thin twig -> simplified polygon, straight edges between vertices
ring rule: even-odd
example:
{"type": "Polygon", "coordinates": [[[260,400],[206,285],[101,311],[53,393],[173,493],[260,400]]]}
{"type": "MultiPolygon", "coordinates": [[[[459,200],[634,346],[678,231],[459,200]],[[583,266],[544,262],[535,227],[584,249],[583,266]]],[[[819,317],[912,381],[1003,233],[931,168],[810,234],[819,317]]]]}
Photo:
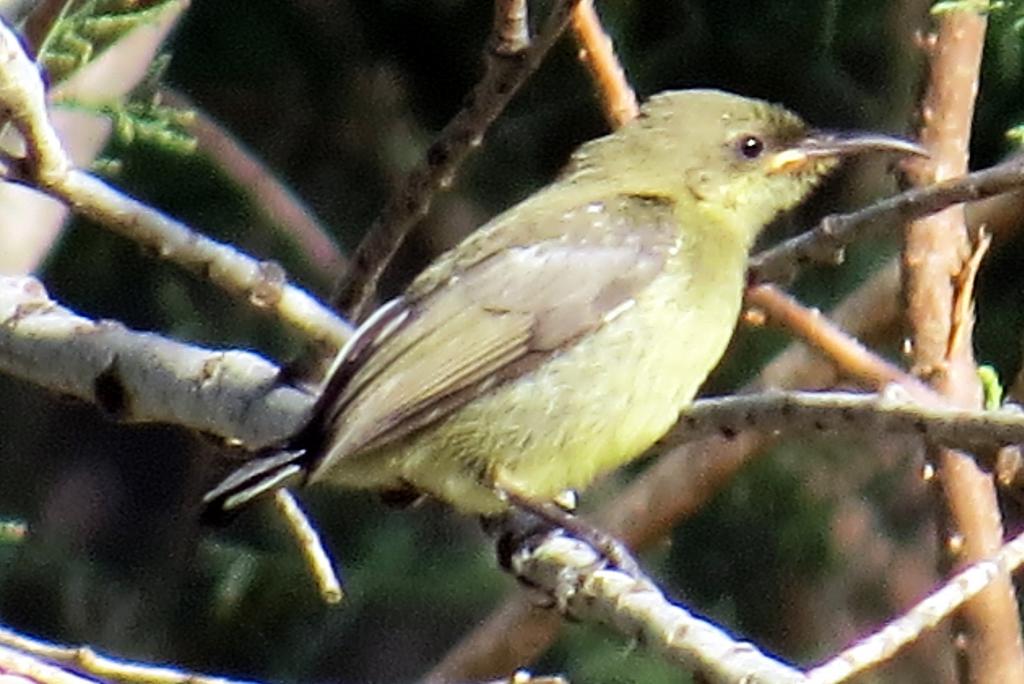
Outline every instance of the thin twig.
{"type": "Polygon", "coordinates": [[[732,439],[742,431],[757,431],[773,437],[797,434],[806,435],[827,432],[904,435],[918,436],[935,443],[962,449],[994,452],[998,447],[1024,442],[1024,413],[1017,411],[987,411],[962,409],[947,405],[923,405],[916,403],[900,386],[892,385],[881,394],[838,392],[785,392],[771,391],[755,394],[743,394],[700,400],[693,403],[679,422],[661,441],[665,447],[712,435],[732,439]]]}
{"type": "MultiPolygon", "coordinates": [[[[877,270],[868,280],[833,309],[821,316],[821,321],[867,348],[882,348],[890,346],[898,340],[901,309],[897,294],[900,286],[900,264],[894,257],[877,270]],[[857,330],[856,338],[848,334],[840,322],[853,326],[857,330]]],[[[799,387],[809,389],[823,389],[835,387],[850,371],[839,369],[826,354],[817,350],[816,345],[795,341],[764,367],[749,389],[767,389],[785,387],[799,387]]],[[[769,310],[766,315],[772,321],[772,314],[769,310]]],[[[759,287],[754,285],[748,291],[759,287]]],[[[885,383],[872,386],[878,387],[885,383]]]]}
{"type": "Polygon", "coordinates": [[[857,340],[846,334],[818,310],[806,308],[790,296],[771,285],[757,285],[748,288],[745,294],[747,304],[757,308],[767,316],[770,322],[782,327],[827,356],[842,374],[873,387],[882,387],[895,383],[901,385],[906,391],[923,400],[934,399],[934,394],[926,385],[860,344],[857,340]]]}
{"type": "Polygon", "coordinates": [[[637,97],[625,75],[624,70],[614,50],[611,38],[604,30],[597,14],[592,0],[582,0],[576,7],[572,15],[572,29],[579,46],[579,58],[588,71],[600,96],[599,100],[607,120],[613,129],[619,127],[635,118],[639,112],[637,97]]]}
{"type": "Polygon", "coordinates": [[[211,282],[257,309],[270,312],[312,341],[334,349],[340,348],[352,333],[352,327],[304,290],[288,283],[284,270],[275,261],[258,261],[229,245],[209,239],[183,224],[122,193],[98,178],[80,170],[71,170],[61,178],[55,179],[42,188],[46,193],[63,201],[77,213],[91,219],[104,227],[156,251],[161,257],[191,271],[207,276],[211,282]]]}
{"type": "Polygon", "coordinates": [[[25,52],[15,33],[7,26],[6,22],[0,21],[0,111],[5,121],[9,120],[23,136],[33,170],[41,180],[63,175],[71,165],[58,137],[48,119],[45,86],[37,67],[25,52]]]}
{"type": "Polygon", "coordinates": [[[825,217],[816,228],[761,252],[751,258],[750,269],[752,278],[759,282],[790,282],[800,268],[810,263],[836,263],[842,260],[844,247],[856,241],[870,238],[885,227],[900,225],[906,221],[928,215],[957,204],[979,200],[1024,188],[1024,157],[1016,156],[1010,160],[987,169],[904,192],[857,211],[844,214],[836,214],[825,217]]]}
{"type": "Polygon", "coordinates": [[[497,30],[489,42],[486,73],[470,95],[467,103],[444,128],[426,153],[424,161],[409,174],[403,185],[389,200],[353,255],[351,267],[337,285],[332,299],[337,309],[346,313],[351,321],[362,321],[372,304],[379,279],[412,228],[425,216],[436,193],[450,184],[459,168],[471,151],[480,145],[484,134],[529,76],[537,67],[568,24],[571,13],[579,0],[557,0],[539,34],[521,51],[506,54],[496,50],[494,46],[506,46],[501,34],[508,26],[517,24],[501,13],[525,11],[519,3],[497,0],[495,5],[497,30]]]}
{"type": "Polygon", "coordinates": [[[274,492],[274,502],[277,509],[283,516],[292,534],[299,543],[300,548],[318,588],[322,600],[328,604],[338,604],[344,599],[344,591],[329,555],[324,547],[317,531],[290,492],[283,487],[274,492]]]}
{"type": "Polygon", "coordinates": [[[951,358],[961,355],[962,351],[959,347],[970,343],[974,321],[974,296],[976,280],[983,260],[991,244],[991,236],[983,229],[978,233],[977,241],[969,258],[965,261],[964,266],[958,275],[952,311],[950,332],[945,358],[951,358]]]}
{"type": "Polygon", "coordinates": [[[244,681],[198,674],[172,668],[111,658],[86,647],[67,647],[28,637],[0,625],[0,672],[10,672],[20,674],[45,684],[95,684],[95,678],[144,684],[249,684],[244,681]],[[88,675],[88,679],[81,677],[73,672],[80,672],[88,675]],[[7,669],[14,663],[18,669],[7,669]]]}
{"type": "Polygon", "coordinates": [[[1024,533],[1003,546],[995,556],[969,566],[951,578],[940,588],[921,601],[899,618],[893,620],[879,630],[838,654],[823,664],[807,671],[807,679],[815,684],[836,684],[892,658],[903,648],[917,640],[923,632],[934,627],[965,603],[989,586],[1001,575],[1008,574],[1024,564],[1024,533]]]}

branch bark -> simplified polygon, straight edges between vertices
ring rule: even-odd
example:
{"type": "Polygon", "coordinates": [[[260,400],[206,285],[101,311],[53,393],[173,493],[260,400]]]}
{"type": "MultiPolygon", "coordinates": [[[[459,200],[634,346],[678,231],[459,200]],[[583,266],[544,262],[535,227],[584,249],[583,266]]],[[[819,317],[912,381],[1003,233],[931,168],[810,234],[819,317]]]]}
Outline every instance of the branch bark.
{"type": "Polygon", "coordinates": [[[110,417],[125,422],[159,422],[184,426],[254,450],[277,443],[300,428],[314,402],[312,395],[278,381],[279,369],[266,359],[248,352],[210,350],[169,340],[157,335],[132,331],[117,322],[89,320],[51,301],[42,285],[32,277],[0,278],[0,371],[57,392],[94,403],[110,417]]]}
{"type": "Polygon", "coordinates": [[[462,163],[481,142],[486,131],[537,67],[565,29],[579,0],[559,0],[554,4],[542,29],[532,41],[524,40],[522,32],[525,22],[519,15],[526,10],[522,3],[510,0],[495,0],[495,26],[486,56],[488,70],[468,98],[467,103],[445,127],[427,152],[425,160],[409,174],[403,185],[390,199],[354,253],[350,267],[337,284],[332,299],[337,309],[346,313],[351,320],[359,322],[369,313],[380,277],[411,230],[428,213],[434,194],[450,184],[462,163]]]}
{"type": "MultiPolygon", "coordinates": [[[[981,390],[971,344],[972,319],[961,320],[957,313],[973,305],[959,300],[968,295],[974,274],[967,266],[972,252],[963,206],[955,206],[908,225],[903,256],[907,313],[912,331],[914,370],[951,401],[962,407],[980,406],[981,390]]],[[[913,169],[918,184],[946,181],[967,173],[970,135],[987,17],[967,8],[942,13],[932,47],[930,80],[922,108],[923,126],[920,139],[933,156],[913,169]]],[[[935,463],[945,511],[946,535],[943,546],[956,567],[992,556],[1002,545],[1003,531],[993,477],[982,471],[969,455],[937,447],[929,453],[935,463]]],[[[1009,574],[1002,575],[960,610],[961,676],[964,681],[983,683],[1024,681],[1024,651],[1018,606],[1009,574]]]]}

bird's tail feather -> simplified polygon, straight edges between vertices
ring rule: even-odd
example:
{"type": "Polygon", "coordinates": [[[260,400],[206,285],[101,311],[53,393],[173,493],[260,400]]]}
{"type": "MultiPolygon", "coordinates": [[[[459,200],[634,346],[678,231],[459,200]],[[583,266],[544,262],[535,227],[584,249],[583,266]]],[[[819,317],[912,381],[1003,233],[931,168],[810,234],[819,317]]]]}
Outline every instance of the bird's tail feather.
{"type": "Polygon", "coordinates": [[[279,451],[265,457],[255,458],[234,471],[219,484],[204,495],[202,503],[201,521],[214,524],[227,520],[242,506],[263,495],[284,486],[291,485],[304,478],[305,471],[302,460],[306,450],[294,450],[292,451],[279,451]]]}

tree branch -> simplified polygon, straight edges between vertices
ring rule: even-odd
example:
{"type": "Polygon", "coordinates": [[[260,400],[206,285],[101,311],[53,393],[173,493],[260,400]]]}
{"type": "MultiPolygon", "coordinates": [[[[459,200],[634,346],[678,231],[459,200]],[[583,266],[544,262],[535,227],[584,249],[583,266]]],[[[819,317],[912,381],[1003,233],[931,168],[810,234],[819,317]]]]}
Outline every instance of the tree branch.
{"type": "Polygon", "coordinates": [[[640,111],[636,96],[615,53],[611,38],[604,29],[597,14],[592,0],[581,0],[572,13],[572,30],[580,47],[579,57],[591,76],[595,89],[600,95],[600,102],[606,118],[612,128],[617,128],[635,118],[640,111]]]}
{"type": "Polygon", "coordinates": [[[838,392],[784,392],[772,391],[756,394],[741,394],[696,401],[689,407],[680,421],[660,442],[660,447],[670,446],[718,434],[727,440],[735,438],[741,431],[756,431],[774,438],[797,434],[811,434],[827,432],[871,434],[914,435],[944,446],[988,453],[988,468],[994,468],[995,450],[1004,445],[1024,443],[1024,413],[1016,410],[987,411],[963,409],[947,405],[923,405],[918,403],[898,385],[892,385],[883,394],[838,392]]]}
{"type": "Polygon", "coordinates": [[[22,182],[59,200],[77,212],[157,253],[163,258],[206,276],[215,284],[259,309],[268,310],[312,340],[337,349],[351,333],[351,327],[306,292],[287,283],[283,270],[274,262],[256,260],[229,246],[204,237],[186,226],[127,196],[94,176],[73,167],[48,119],[43,82],[37,69],[10,28],[0,21],[0,111],[5,112],[24,139],[28,155],[21,163],[10,159],[4,174],[8,180],[22,182]]]}
{"type": "Polygon", "coordinates": [[[542,591],[558,612],[573,619],[607,624],[634,641],[641,643],[688,669],[697,671],[713,682],[737,684],[793,684],[806,681],[799,671],[767,656],[750,643],[736,641],[714,624],[697,618],[682,607],[670,603],[650,580],[604,568],[601,555],[582,542],[556,531],[534,548],[520,548],[511,558],[511,571],[523,582],[542,591]]]}
{"type": "Polygon", "coordinates": [[[891,658],[903,648],[912,643],[924,632],[935,627],[961,606],[997,581],[1000,577],[1012,572],[1024,564],[1024,533],[1002,546],[995,556],[969,566],[952,577],[937,590],[921,601],[903,615],[806,673],[808,680],[814,684],[831,684],[845,680],[891,658]]]}
{"type": "MultiPolygon", "coordinates": [[[[969,265],[972,251],[963,206],[955,206],[916,221],[907,226],[903,254],[905,293],[915,372],[929,381],[948,400],[961,407],[980,407],[981,388],[971,346],[973,312],[964,319],[962,312],[974,305],[966,301],[975,272],[969,265]]],[[[920,185],[946,181],[967,173],[972,120],[987,22],[985,14],[963,7],[940,14],[931,51],[931,73],[922,106],[923,127],[919,138],[932,156],[911,166],[920,185]]],[[[934,481],[941,489],[945,529],[941,545],[953,565],[963,565],[992,556],[1002,545],[1003,530],[995,483],[990,474],[981,470],[969,455],[943,448],[928,450],[938,473],[934,481]]],[[[961,680],[976,682],[1024,681],[1024,648],[1017,599],[1009,575],[1003,574],[959,611],[961,680]]]]}
{"type": "Polygon", "coordinates": [[[865,347],[857,340],[844,332],[827,317],[816,310],[808,309],[790,296],[770,285],[757,285],[747,289],[745,294],[747,306],[753,306],[767,316],[768,322],[781,327],[827,356],[843,375],[872,387],[882,387],[894,383],[898,384],[920,401],[934,402],[935,394],[926,385],[865,347]]]}
{"type": "Polygon", "coordinates": [[[87,647],[66,647],[31,638],[0,626],[0,674],[16,674],[42,684],[95,684],[96,679],[132,682],[140,684],[251,684],[244,681],[204,675],[145,663],[139,663],[107,657],[87,647]],[[75,672],[83,673],[89,677],[83,677],[75,672]]]}
{"type": "Polygon", "coordinates": [[[987,198],[1024,188],[1024,155],[1017,155],[1006,162],[963,176],[912,189],[853,212],[827,216],[813,229],[783,242],[752,257],[750,261],[751,278],[757,282],[791,282],[802,267],[812,263],[841,263],[845,247],[859,240],[870,239],[886,227],[900,225],[906,221],[935,213],[953,205],[987,198]]]}
{"type": "Polygon", "coordinates": [[[134,332],[113,321],[90,321],[51,301],[42,285],[32,277],[0,277],[0,371],[57,392],[94,403],[109,416],[124,422],[160,422],[188,427],[255,450],[279,442],[299,429],[313,403],[313,396],[278,381],[279,368],[256,354],[239,351],[217,351],[179,343],[153,334],[134,332]]]}
{"type": "Polygon", "coordinates": [[[274,492],[274,502],[275,506],[284,519],[297,542],[316,585],[321,598],[326,603],[331,605],[340,603],[344,597],[343,589],[332,562],[321,540],[318,532],[298,503],[287,489],[281,488],[274,492]]]}
{"type": "Polygon", "coordinates": [[[484,134],[529,76],[537,67],[566,27],[573,9],[580,0],[556,0],[542,29],[532,42],[523,40],[521,28],[526,21],[516,17],[526,9],[522,3],[506,0],[495,0],[495,25],[486,55],[487,71],[468,98],[467,103],[445,127],[428,150],[424,161],[409,174],[401,188],[391,197],[353,255],[351,266],[336,286],[333,302],[354,321],[361,321],[369,311],[380,277],[410,231],[428,212],[434,195],[441,189],[450,185],[459,168],[470,152],[481,144],[484,134]],[[509,30],[519,37],[510,37],[509,30]]]}

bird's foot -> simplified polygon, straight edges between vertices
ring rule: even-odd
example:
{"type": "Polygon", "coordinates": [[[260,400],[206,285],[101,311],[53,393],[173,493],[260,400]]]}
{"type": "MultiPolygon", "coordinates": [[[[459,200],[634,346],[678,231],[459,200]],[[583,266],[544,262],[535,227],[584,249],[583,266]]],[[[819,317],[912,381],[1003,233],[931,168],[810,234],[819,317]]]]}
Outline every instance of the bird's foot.
{"type": "Polygon", "coordinates": [[[607,533],[552,502],[538,502],[521,496],[513,492],[503,491],[502,495],[514,509],[530,515],[546,525],[537,525],[536,520],[532,526],[519,526],[518,534],[507,535],[499,540],[499,557],[503,565],[507,567],[507,560],[515,546],[515,538],[521,540],[546,531],[543,526],[548,525],[560,528],[594,548],[613,566],[632,577],[640,579],[644,577],[637,562],[625,545],[607,533]]]}

